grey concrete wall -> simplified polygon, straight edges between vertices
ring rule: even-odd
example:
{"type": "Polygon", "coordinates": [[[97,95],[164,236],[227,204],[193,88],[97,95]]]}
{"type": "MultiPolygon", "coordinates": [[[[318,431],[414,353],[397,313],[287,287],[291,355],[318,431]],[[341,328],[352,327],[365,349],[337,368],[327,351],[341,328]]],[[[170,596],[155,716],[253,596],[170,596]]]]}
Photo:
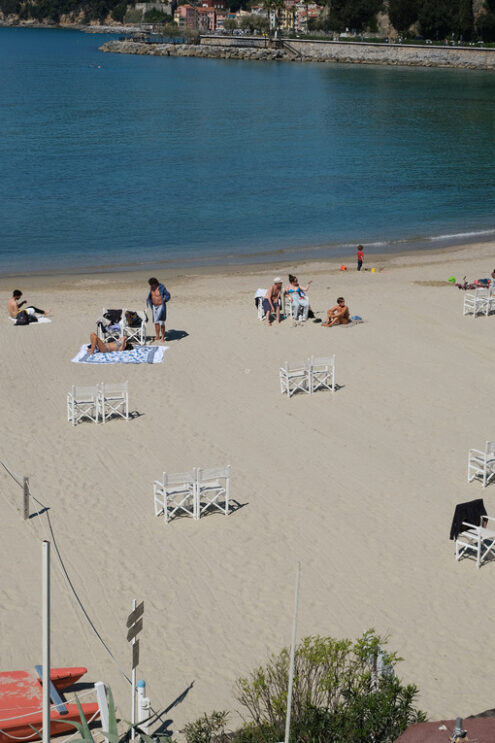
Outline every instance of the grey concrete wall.
{"type": "Polygon", "coordinates": [[[106,42],[100,49],[107,52],[163,56],[179,56],[232,59],[275,61],[333,62],[423,66],[432,67],[448,67],[483,70],[495,70],[495,50],[443,47],[405,46],[381,44],[305,41],[298,39],[270,44],[266,38],[202,36],[200,45],[184,45],[152,44],[114,40],[106,42]]]}
{"type": "MultiPolygon", "coordinates": [[[[292,51],[292,57],[310,61],[423,66],[442,67],[452,67],[472,69],[495,70],[495,49],[444,47],[366,43],[357,43],[321,41],[308,41],[301,39],[292,39],[287,41],[286,51],[292,51]]],[[[252,41],[252,46],[264,47],[267,39],[259,38],[203,36],[200,44],[207,46],[236,47],[248,46],[248,42],[252,41]]]]}

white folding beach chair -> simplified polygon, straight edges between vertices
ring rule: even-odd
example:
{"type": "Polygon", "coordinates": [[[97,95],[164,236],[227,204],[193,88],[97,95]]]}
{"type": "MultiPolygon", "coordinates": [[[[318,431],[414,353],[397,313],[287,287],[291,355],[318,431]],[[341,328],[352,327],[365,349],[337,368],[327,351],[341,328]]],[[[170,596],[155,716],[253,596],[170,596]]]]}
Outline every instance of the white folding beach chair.
{"type": "Polygon", "coordinates": [[[474,293],[466,293],[464,297],[463,315],[472,314],[474,319],[478,313],[488,315],[490,303],[489,293],[487,288],[477,287],[474,293]]]}
{"type": "Polygon", "coordinates": [[[476,556],[477,567],[479,568],[484,561],[486,561],[490,553],[492,553],[495,547],[495,518],[486,515],[481,517],[481,522],[479,526],[464,522],[462,525],[464,530],[458,534],[455,542],[456,556],[456,561],[468,552],[473,552],[476,556]]]}
{"type": "Polygon", "coordinates": [[[155,516],[163,515],[166,523],[173,517],[182,513],[197,519],[197,511],[196,486],[196,468],[193,468],[191,471],[171,474],[163,472],[163,482],[155,481],[153,486],[154,494],[154,502],[155,516]]]}
{"type": "Polygon", "coordinates": [[[196,518],[200,518],[201,514],[211,507],[219,510],[227,515],[229,510],[230,473],[231,465],[224,466],[226,467],[204,468],[197,468],[197,475],[196,508],[196,518]]]}
{"type": "Polygon", "coordinates": [[[113,415],[122,417],[127,420],[129,419],[128,381],[121,383],[116,383],[110,384],[106,383],[102,383],[99,388],[99,403],[103,423],[113,415]]]}
{"type": "Polygon", "coordinates": [[[486,301],[485,310],[485,315],[488,316],[495,308],[495,286],[492,284],[489,289],[486,301]]]}
{"type": "MultiPolygon", "coordinates": [[[[123,326],[124,310],[117,310],[120,314],[120,321],[111,324],[115,329],[111,331],[100,323],[102,322],[97,322],[97,335],[101,340],[108,341],[117,341],[123,334],[123,326]]],[[[105,314],[110,310],[107,308],[102,308],[102,318],[104,318],[105,314]]]]}
{"type": "Polygon", "coordinates": [[[264,317],[263,303],[263,299],[265,298],[267,290],[259,288],[255,293],[254,297],[258,320],[262,321],[264,317]]]}
{"type": "Polygon", "coordinates": [[[469,483],[476,478],[480,479],[484,488],[495,475],[495,442],[490,441],[486,441],[485,447],[484,451],[474,449],[470,449],[468,455],[468,465],[467,478],[469,483]]]}
{"type": "Polygon", "coordinates": [[[312,393],[319,389],[327,389],[335,392],[335,354],[329,357],[316,357],[312,356],[309,361],[310,377],[310,389],[312,393]]]}
{"type": "Polygon", "coordinates": [[[284,366],[280,368],[280,378],[281,392],[286,393],[289,398],[296,392],[300,390],[307,393],[311,392],[309,359],[303,366],[295,367],[289,367],[287,360],[284,366]]]}
{"type": "Polygon", "coordinates": [[[128,310],[124,308],[123,315],[123,334],[129,342],[133,342],[138,345],[145,345],[147,341],[147,330],[146,325],[148,318],[146,311],[136,311],[137,320],[129,324],[126,314],[128,310]]]}
{"type": "MultiPolygon", "coordinates": [[[[284,308],[283,313],[286,318],[291,318],[293,325],[297,325],[299,323],[303,324],[304,307],[298,303],[294,303],[290,294],[284,294],[284,308]]],[[[309,296],[305,293],[305,298],[309,301],[309,296]]]]}
{"type": "Polygon", "coordinates": [[[95,386],[72,386],[72,391],[67,394],[67,418],[74,426],[83,419],[87,419],[97,424],[99,416],[99,389],[97,385],[95,386]]]}

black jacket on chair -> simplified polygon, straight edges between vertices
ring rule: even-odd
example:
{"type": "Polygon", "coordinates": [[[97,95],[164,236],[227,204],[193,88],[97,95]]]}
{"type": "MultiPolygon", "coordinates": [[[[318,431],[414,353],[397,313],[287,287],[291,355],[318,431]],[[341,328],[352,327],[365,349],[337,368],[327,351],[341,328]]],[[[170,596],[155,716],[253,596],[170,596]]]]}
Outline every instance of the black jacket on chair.
{"type": "Polygon", "coordinates": [[[476,499],[468,502],[459,504],[456,506],[450,531],[450,539],[452,540],[457,539],[458,534],[464,530],[463,522],[467,522],[476,526],[481,526],[481,517],[488,515],[484,506],[483,499],[476,499]]]}

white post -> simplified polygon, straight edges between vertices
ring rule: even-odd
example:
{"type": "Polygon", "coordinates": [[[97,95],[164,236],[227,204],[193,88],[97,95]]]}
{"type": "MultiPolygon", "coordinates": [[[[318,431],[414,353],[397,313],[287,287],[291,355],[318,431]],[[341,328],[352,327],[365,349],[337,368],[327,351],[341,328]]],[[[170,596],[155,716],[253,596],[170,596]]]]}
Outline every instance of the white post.
{"type": "MultiPolygon", "coordinates": [[[[132,690],[131,722],[132,727],[131,736],[131,740],[135,740],[135,732],[134,728],[136,720],[135,719],[135,708],[136,686],[136,669],[133,667],[131,672],[132,690]]],[[[136,608],[136,602],[135,598],[132,602],[132,610],[134,611],[136,608]]],[[[132,642],[133,647],[137,638],[133,637],[132,642]]]]}
{"type": "Polygon", "coordinates": [[[296,638],[299,591],[301,568],[301,562],[298,562],[297,569],[294,605],[294,611],[292,639],[290,658],[289,673],[287,699],[286,721],[284,743],[289,743],[292,697],[292,693],[294,670],[294,665],[296,638]]]}
{"type": "Polygon", "coordinates": [[[42,548],[42,567],[43,571],[42,586],[42,597],[43,601],[42,614],[42,654],[43,658],[42,681],[42,743],[50,743],[50,542],[43,539],[42,548]]]}
{"type": "Polygon", "coordinates": [[[149,734],[150,730],[150,726],[149,722],[146,722],[150,716],[151,712],[151,704],[150,700],[146,695],[146,684],[144,680],[139,680],[137,683],[137,702],[138,706],[137,711],[137,721],[140,728],[145,734],[149,734]]]}
{"type": "MultiPolygon", "coordinates": [[[[94,684],[100,715],[100,721],[102,730],[108,732],[109,728],[109,715],[108,704],[106,694],[106,690],[104,682],[99,681],[94,684]]],[[[105,737],[105,739],[108,743],[108,738],[105,737]]]]}

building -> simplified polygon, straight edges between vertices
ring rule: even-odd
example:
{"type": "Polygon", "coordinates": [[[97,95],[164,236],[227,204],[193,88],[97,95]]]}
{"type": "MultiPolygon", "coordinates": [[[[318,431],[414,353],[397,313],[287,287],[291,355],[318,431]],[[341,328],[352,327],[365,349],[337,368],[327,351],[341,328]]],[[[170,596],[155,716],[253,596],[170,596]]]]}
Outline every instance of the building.
{"type": "MultiPolygon", "coordinates": [[[[181,29],[197,30],[204,34],[215,30],[217,21],[216,16],[216,11],[214,7],[198,7],[188,4],[178,6],[174,14],[174,20],[181,29]]],[[[210,1],[215,2],[215,0],[210,1]]]]}

